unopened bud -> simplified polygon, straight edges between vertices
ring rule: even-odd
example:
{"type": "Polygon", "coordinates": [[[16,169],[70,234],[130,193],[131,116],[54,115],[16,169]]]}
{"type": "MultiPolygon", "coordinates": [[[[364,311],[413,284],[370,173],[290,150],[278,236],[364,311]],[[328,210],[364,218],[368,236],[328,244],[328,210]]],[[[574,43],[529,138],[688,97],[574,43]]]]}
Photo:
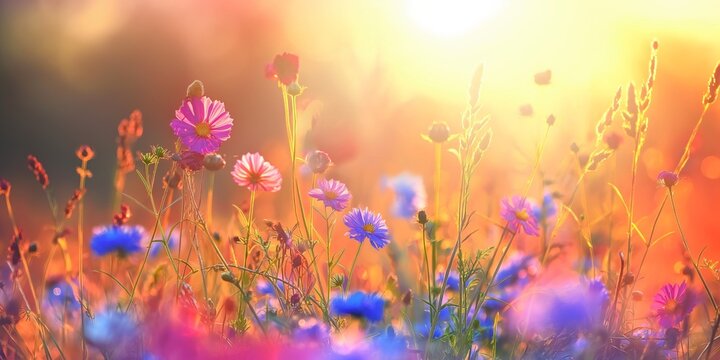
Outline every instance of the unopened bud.
{"type": "Polygon", "coordinates": [[[198,80],[195,80],[188,86],[187,91],[187,97],[200,97],[204,96],[204,86],[202,82],[198,80]]]}

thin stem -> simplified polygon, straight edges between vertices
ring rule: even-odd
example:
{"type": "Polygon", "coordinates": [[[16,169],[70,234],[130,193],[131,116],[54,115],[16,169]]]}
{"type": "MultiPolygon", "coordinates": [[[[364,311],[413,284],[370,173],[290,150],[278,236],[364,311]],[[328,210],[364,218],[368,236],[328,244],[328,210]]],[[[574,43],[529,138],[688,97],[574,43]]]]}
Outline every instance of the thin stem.
{"type": "Polygon", "coordinates": [[[352,280],[355,266],[363,244],[364,244],[364,241],[361,241],[358,246],[357,250],[353,259],[351,267],[349,272],[348,281],[346,288],[347,289],[349,288],[352,280]]]}
{"type": "Polygon", "coordinates": [[[246,267],[248,266],[247,261],[248,263],[249,250],[251,243],[251,237],[250,239],[252,224],[253,224],[254,210],[256,194],[256,190],[252,190],[250,197],[250,202],[248,214],[248,223],[246,235],[246,242],[243,265],[246,267]]]}
{"type": "Polygon", "coordinates": [[[688,244],[685,234],[681,225],[677,211],[673,193],[672,188],[668,187],[668,190],[670,198],[674,216],[681,236],[682,242],[690,260],[699,277],[716,313],[720,310],[714,298],[701,272],[697,263],[693,257],[688,244]]]}

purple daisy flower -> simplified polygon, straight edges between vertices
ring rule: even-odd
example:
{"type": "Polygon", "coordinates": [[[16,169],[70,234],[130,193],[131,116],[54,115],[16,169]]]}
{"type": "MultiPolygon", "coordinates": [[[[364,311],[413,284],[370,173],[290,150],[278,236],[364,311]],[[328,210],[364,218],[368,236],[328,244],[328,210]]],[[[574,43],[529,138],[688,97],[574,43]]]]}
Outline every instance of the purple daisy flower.
{"type": "Polygon", "coordinates": [[[190,150],[204,155],[218,151],[221,143],[230,138],[230,134],[233,124],[233,120],[225,109],[224,103],[218,101],[214,101],[205,96],[201,97],[194,96],[184,99],[181,106],[176,112],[175,117],[171,122],[170,125],[175,135],[180,139],[184,146],[190,150]]]}
{"type": "Polygon", "coordinates": [[[653,300],[652,308],[661,327],[666,328],[672,327],[681,322],[684,318],[688,316],[696,304],[691,292],[687,290],[686,282],[678,284],[665,284],[656,295],[653,300]]]}
{"type": "Polygon", "coordinates": [[[326,207],[330,207],[336,211],[342,211],[348,206],[351,199],[351,195],[348,190],[345,184],[334,179],[326,180],[321,178],[317,184],[317,188],[310,190],[309,195],[311,197],[322,201],[326,207]]]}
{"type": "Polygon", "coordinates": [[[390,239],[388,227],[380,214],[371,212],[367,209],[354,208],[343,218],[344,224],[350,229],[345,235],[361,243],[367,238],[375,249],[380,249],[389,243],[390,239]]]}
{"type": "Polygon", "coordinates": [[[513,197],[503,199],[501,205],[501,215],[508,223],[510,229],[516,233],[520,227],[527,234],[533,236],[539,236],[539,227],[536,218],[532,216],[532,207],[528,200],[520,196],[513,196],[513,197]]]}

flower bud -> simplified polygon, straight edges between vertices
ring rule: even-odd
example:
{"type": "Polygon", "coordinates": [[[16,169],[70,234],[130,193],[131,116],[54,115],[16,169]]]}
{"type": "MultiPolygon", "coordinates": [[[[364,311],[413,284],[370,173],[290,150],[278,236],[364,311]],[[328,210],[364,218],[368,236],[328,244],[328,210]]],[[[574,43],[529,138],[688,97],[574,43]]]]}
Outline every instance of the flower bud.
{"type": "Polygon", "coordinates": [[[287,90],[288,94],[292,96],[298,96],[302,94],[304,92],[305,88],[297,83],[298,82],[294,82],[289,85],[288,84],[287,90]]]}
{"type": "Polygon", "coordinates": [[[631,295],[633,301],[642,301],[644,294],[642,291],[638,290],[634,290],[631,295]]]}
{"type": "Polygon", "coordinates": [[[325,172],[330,165],[332,165],[332,162],[328,154],[320,150],[316,150],[311,152],[307,155],[305,160],[307,165],[313,173],[317,174],[321,174],[325,172]]]}
{"type": "Polygon", "coordinates": [[[450,132],[449,125],[445,122],[434,122],[429,129],[428,136],[433,142],[438,143],[443,143],[449,138],[450,132]]]}
{"type": "Polygon", "coordinates": [[[221,279],[226,282],[232,283],[236,283],[237,281],[235,277],[231,272],[227,271],[221,274],[221,279]]]}
{"type": "Polygon", "coordinates": [[[546,120],[547,125],[550,126],[554,125],[554,124],[556,120],[555,116],[552,113],[551,116],[550,114],[546,120]]]}
{"type": "Polygon", "coordinates": [[[0,179],[0,196],[9,194],[11,189],[11,183],[5,179],[0,179]]]}
{"type": "Polygon", "coordinates": [[[76,156],[82,161],[87,161],[91,160],[94,156],[94,152],[90,146],[86,145],[81,145],[76,151],[76,156]]]}
{"type": "Polygon", "coordinates": [[[628,272],[628,273],[624,275],[623,280],[623,285],[626,286],[633,284],[635,280],[635,276],[632,272],[628,272]]]}
{"type": "Polygon", "coordinates": [[[425,210],[420,210],[417,215],[417,222],[423,225],[427,224],[428,220],[427,214],[425,210]]]}
{"type": "Polygon", "coordinates": [[[411,289],[407,289],[409,290],[404,294],[402,298],[402,302],[405,306],[409,306],[411,302],[413,294],[411,289]]]}
{"type": "Polygon", "coordinates": [[[675,185],[676,185],[679,179],[678,175],[673,172],[669,171],[661,171],[658,176],[657,179],[658,183],[669,188],[671,188],[675,185]]]}
{"type": "Polygon", "coordinates": [[[221,155],[217,154],[207,154],[204,158],[203,164],[206,169],[212,171],[216,171],[220,170],[224,168],[226,164],[226,162],[221,155]]]}
{"type": "Polygon", "coordinates": [[[204,96],[204,86],[202,82],[198,80],[195,80],[188,86],[187,91],[187,97],[200,97],[204,96]]]}

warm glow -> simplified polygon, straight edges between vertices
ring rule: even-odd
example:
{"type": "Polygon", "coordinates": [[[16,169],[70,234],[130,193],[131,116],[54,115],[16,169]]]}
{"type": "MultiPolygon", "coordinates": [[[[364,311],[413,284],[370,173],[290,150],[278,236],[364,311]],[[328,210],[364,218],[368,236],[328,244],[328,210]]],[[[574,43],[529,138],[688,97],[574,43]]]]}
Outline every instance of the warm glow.
{"type": "Polygon", "coordinates": [[[498,12],[500,5],[499,0],[407,0],[407,8],[410,15],[423,29],[435,35],[445,37],[461,35],[476,28],[485,20],[493,16],[498,12]]]}

